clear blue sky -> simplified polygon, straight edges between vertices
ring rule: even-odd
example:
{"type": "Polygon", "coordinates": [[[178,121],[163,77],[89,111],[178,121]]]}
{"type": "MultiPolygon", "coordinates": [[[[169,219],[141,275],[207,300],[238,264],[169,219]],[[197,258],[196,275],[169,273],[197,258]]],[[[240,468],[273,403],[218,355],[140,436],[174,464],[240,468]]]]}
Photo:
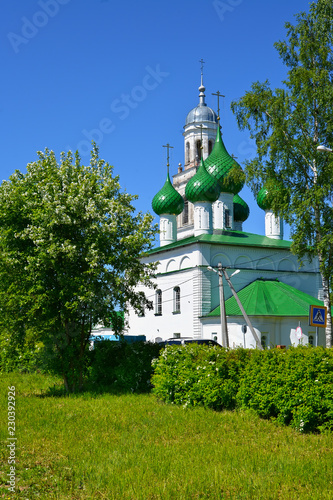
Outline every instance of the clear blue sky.
{"type": "MultiPolygon", "coordinates": [[[[247,132],[240,132],[230,108],[231,101],[239,99],[254,82],[269,79],[273,87],[279,86],[287,74],[272,44],[285,37],[284,22],[294,22],[296,13],[308,10],[309,0],[226,0],[216,1],[182,0],[163,2],[149,0],[116,2],[112,0],[12,0],[3,4],[0,26],[2,65],[0,116],[2,123],[1,179],[7,179],[16,168],[24,172],[27,164],[37,159],[36,150],[53,149],[59,158],[60,151],[79,149],[84,163],[89,161],[88,144],[93,137],[99,145],[101,156],[113,165],[123,188],[130,193],[140,195],[135,207],[143,211],[151,211],[151,199],[164,184],[166,173],[166,150],[161,146],[168,142],[175,148],[171,150],[171,174],[176,174],[178,162],[184,163],[183,130],[186,115],[198,102],[198,87],[200,83],[200,59],[204,58],[204,80],[207,104],[216,109],[216,101],[210,94],[218,90],[225,95],[221,114],[224,142],[230,154],[234,154],[241,164],[255,152],[247,132]]],[[[250,190],[246,186],[240,194],[249,204],[251,212],[243,227],[245,231],[264,234],[264,212],[258,208],[250,190]]]]}

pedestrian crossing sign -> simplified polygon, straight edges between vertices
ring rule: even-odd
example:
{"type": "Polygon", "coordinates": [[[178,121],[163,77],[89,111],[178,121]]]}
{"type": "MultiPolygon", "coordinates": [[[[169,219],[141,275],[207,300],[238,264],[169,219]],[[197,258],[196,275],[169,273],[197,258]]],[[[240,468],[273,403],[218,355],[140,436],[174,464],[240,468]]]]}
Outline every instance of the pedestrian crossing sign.
{"type": "Polygon", "coordinates": [[[326,327],[327,317],[327,307],[323,306],[310,305],[309,316],[309,324],[310,326],[321,327],[326,327]]]}

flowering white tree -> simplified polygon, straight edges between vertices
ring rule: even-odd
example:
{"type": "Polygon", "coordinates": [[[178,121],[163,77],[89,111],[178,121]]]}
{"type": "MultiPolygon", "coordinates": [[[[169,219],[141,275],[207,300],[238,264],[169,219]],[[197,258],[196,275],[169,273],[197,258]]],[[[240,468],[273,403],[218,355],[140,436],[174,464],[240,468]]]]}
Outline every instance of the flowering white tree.
{"type": "Polygon", "coordinates": [[[137,197],[120,191],[119,178],[113,176],[113,167],[99,158],[98,149],[94,144],[89,166],[82,166],[78,153],[73,157],[72,153],[62,154],[60,164],[52,151],[38,152],[39,160],[28,165],[26,174],[17,171],[0,186],[0,321],[11,333],[11,341],[34,330],[36,338],[43,342],[45,358],[52,369],[62,375],[66,389],[73,391],[82,384],[82,377],[92,326],[102,322],[106,326],[115,325],[116,310],[125,310],[130,305],[139,312],[150,305],[144,294],[134,291],[138,282],[152,287],[151,278],[154,272],[154,265],[143,264],[140,257],[151,248],[156,230],[150,214],[135,213],[132,201],[137,197]]]}

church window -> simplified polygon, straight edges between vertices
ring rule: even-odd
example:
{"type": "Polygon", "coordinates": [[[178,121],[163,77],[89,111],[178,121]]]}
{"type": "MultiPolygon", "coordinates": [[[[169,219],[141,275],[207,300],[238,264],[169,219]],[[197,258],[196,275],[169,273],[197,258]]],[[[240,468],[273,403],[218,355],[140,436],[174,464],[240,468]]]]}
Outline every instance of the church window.
{"type": "Polygon", "coordinates": [[[179,286],[175,286],[173,290],[173,313],[175,314],[180,313],[180,288],[179,286]]]}
{"type": "Polygon", "coordinates": [[[314,337],[313,335],[309,335],[308,340],[309,345],[313,346],[314,344],[314,337]]]}
{"type": "Polygon", "coordinates": [[[183,218],[183,225],[184,225],[188,224],[189,220],[189,208],[188,201],[185,197],[184,199],[184,203],[183,218]]]}
{"type": "Polygon", "coordinates": [[[208,153],[209,155],[212,151],[213,147],[213,142],[214,141],[210,140],[208,142],[208,153]]]}
{"type": "Polygon", "coordinates": [[[155,315],[162,315],[162,291],[159,289],[157,289],[155,295],[155,315]]]}
{"type": "Polygon", "coordinates": [[[190,163],[190,143],[188,142],[186,142],[186,162],[187,164],[190,163]]]}
{"type": "Polygon", "coordinates": [[[231,226],[231,220],[230,213],[229,209],[225,209],[224,217],[225,219],[225,226],[226,228],[230,228],[231,226]]]}
{"type": "Polygon", "coordinates": [[[196,153],[199,160],[201,159],[202,153],[201,144],[201,140],[197,140],[196,145],[196,153]]]}
{"type": "Polygon", "coordinates": [[[261,344],[263,348],[263,349],[267,349],[267,337],[266,335],[262,335],[261,338],[261,344]]]}

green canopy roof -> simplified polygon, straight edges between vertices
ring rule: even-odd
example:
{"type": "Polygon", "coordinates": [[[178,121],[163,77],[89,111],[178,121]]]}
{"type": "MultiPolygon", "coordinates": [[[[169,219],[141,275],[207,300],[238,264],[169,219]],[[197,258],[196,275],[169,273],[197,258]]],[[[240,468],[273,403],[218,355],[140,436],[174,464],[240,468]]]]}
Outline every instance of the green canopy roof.
{"type": "Polygon", "coordinates": [[[275,248],[279,249],[290,250],[291,242],[284,240],[279,240],[260,235],[240,231],[228,230],[224,230],[219,234],[204,234],[177,240],[176,242],[160,247],[154,248],[147,253],[151,254],[158,253],[180,247],[184,247],[195,243],[202,244],[226,245],[247,246],[263,248],[275,248]]]}
{"type": "MultiPolygon", "coordinates": [[[[274,280],[266,280],[260,279],[253,282],[238,292],[239,298],[246,312],[250,316],[309,316],[309,305],[318,305],[323,306],[323,302],[284,283],[274,280]]],[[[238,305],[233,295],[225,303],[227,316],[238,316],[242,314],[238,305]]],[[[220,315],[220,308],[219,306],[207,315],[209,317],[220,315]]]]}

